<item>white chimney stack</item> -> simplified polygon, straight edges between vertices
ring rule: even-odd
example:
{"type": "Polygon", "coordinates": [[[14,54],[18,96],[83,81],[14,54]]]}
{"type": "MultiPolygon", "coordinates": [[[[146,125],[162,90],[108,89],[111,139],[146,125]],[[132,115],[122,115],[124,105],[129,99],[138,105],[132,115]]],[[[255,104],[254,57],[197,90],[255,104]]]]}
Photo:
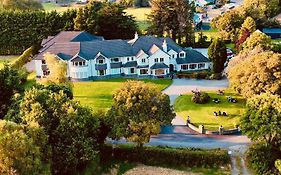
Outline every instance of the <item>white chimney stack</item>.
{"type": "Polygon", "coordinates": [[[168,48],[167,47],[167,43],[165,38],[164,41],[162,45],[164,51],[167,52],[168,48]]]}
{"type": "Polygon", "coordinates": [[[138,33],[136,31],[134,39],[137,40],[138,38],[138,33]]]}

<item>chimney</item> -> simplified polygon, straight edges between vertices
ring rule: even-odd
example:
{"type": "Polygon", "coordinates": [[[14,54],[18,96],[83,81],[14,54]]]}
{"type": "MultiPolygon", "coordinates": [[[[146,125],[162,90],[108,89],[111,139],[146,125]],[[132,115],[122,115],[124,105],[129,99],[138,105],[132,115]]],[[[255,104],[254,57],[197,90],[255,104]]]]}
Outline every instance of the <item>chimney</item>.
{"type": "Polygon", "coordinates": [[[168,48],[167,47],[167,43],[165,38],[164,41],[162,45],[164,51],[167,52],[168,48]]]}
{"type": "Polygon", "coordinates": [[[138,33],[136,31],[134,39],[135,40],[139,39],[138,38],[138,33]]]}

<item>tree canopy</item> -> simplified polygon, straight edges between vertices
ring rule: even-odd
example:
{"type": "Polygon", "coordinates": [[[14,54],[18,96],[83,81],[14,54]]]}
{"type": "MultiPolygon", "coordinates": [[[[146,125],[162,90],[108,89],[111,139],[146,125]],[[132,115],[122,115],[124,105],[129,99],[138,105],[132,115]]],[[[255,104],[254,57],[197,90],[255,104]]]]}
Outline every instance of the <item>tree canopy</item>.
{"type": "Polygon", "coordinates": [[[193,16],[193,12],[191,7],[191,3],[187,0],[151,0],[152,11],[148,16],[150,24],[148,31],[150,33],[158,36],[162,36],[166,34],[175,40],[177,39],[180,44],[191,45],[194,43],[194,39],[193,16]]]}
{"type": "Polygon", "coordinates": [[[246,13],[256,19],[261,18],[269,18],[274,16],[277,15],[280,9],[279,2],[280,4],[279,0],[244,0],[243,3],[243,8],[248,12],[246,13]]]}
{"type": "Polygon", "coordinates": [[[51,166],[51,170],[52,174],[70,174],[84,168],[89,161],[98,162],[99,146],[97,141],[99,136],[99,128],[100,126],[98,117],[94,116],[91,110],[70,99],[60,91],[58,94],[46,89],[41,89],[33,88],[25,92],[24,97],[20,105],[20,115],[24,123],[28,126],[38,126],[42,127],[48,136],[48,144],[51,148],[50,158],[52,163],[51,166]]]}
{"type": "Polygon", "coordinates": [[[212,61],[213,65],[213,72],[216,73],[221,73],[224,69],[224,64],[226,61],[227,57],[226,46],[224,42],[221,38],[214,38],[212,42],[208,49],[208,55],[210,60],[212,61]]]}
{"type": "Polygon", "coordinates": [[[250,33],[252,33],[256,31],[256,23],[252,17],[247,17],[244,21],[241,28],[247,29],[250,33]]]}
{"type": "Polygon", "coordinates": [[[144,144],[149,142],[151,135],[155,135],[159,133],[161,125],[170,124],[175,115],[172,110],[170,103],[169,97],[150,85],[142,82],[136,81],[129,81],[124,84],[124,86],[116,92],[113,96],[113,104],[111,108],[108,113],[111,123],[111,129],[110,136],[114,139],[119,139],[124,136],[128,141],[136,142],[140,147],[144,144]]]}
{"type": "MultiPolygon", "coordinates": [[[[245,97],[250,97],[255,94],[261,94],[259,93],[269,92],[273,94],[281,95],[281,54],[279,54],[267,51],[268,52],[262,52],[254,55],[250,55],[245,57],[241,61],[234,64],[229,69],[228,76],[231,86],[245,97]]],[[[233,61],[235,62],[235,58],[233,61]]]]}
{"type": "Polygon", "coordinates": [[[0,10],[39,10],[43,9],[43,7],[41,3],[37,0],[0,0],[0,10]]]}
{"type": "Polygon", "coordinates": [[[281,137],[281,98],[277,95],[273,95],[269,93],[263,93],[259,95],[255,95],[249,99],[248,99],[246,107],[246,111],[244,115],[241,120],[241,126],[246,135],[254,141],[263,141],[270,145],[280,146],[281,142],[280,143],[281,137]]]}
{"type": "Polygon", "coordinates": [[[271,38],[265,34],[258,30],[256,31],[250,35],[242,45],[242,49],[244,50],[246,49],[251,50],[255,48],[255,47],[259,47],[265,50],[271,49],[272,45],[271,42],[271,38]]]}
{"type": "Polygon", "coordinates": [[[50,174],[48,166],[44,167],[44,164],[47,165],[43,160],[46,160],[42,153],[41,146],[46,144],[47,137],[44,133],[39,127],[38,129],[32,128],[34,129],[25,128],[21,125],[16,124],[12,122],[8,122],[0,119],[0,173],[4,175],[17,174],[25,175],[50,174]]]}

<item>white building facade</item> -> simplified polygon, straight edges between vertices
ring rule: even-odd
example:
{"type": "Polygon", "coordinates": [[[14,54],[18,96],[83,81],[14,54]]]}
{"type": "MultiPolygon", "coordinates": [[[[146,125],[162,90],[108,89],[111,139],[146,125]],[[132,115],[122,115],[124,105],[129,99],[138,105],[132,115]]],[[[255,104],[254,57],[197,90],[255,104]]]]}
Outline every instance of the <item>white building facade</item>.
{"type": "Polygon", "coordinates": [[[145,77],[158,78],[166,77],[177,71],[198,71],[210,69],[210,61],[200,53],[191,49],[184,49],[169,38],[159,38],[151,36],[139,36],[136,34],[134,39],[128,41],[124,40],[105,40],[101,37],[93,36],[92,40],[89,38],[88,33],[82,32],[62,32],[55,37],[51,37],[42,42],[42,48],[39,53],[34,59],[37,77],[41,78],[48,74],[48,65],[45,64],[44,58],[44,54],[48,52],[56,55],[57,58],[67,63],[67,77],[73,80],[91,80],[125,76],[126,77],[136,77],[140,78],[145,77]],[[87,34],[87,38],[83,36],[87,34]]]}

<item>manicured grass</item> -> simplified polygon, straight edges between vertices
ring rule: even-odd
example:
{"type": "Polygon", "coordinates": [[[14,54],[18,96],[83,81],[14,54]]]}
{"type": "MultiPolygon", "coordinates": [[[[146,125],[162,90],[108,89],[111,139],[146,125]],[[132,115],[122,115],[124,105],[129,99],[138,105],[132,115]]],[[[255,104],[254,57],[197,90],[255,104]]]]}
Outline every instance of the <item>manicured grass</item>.
{"type": "MultiPolygon", "coordinates": [[[[208,30],[202,30],[202,33],[206,36],[207,36],[207,41],[211,41],[211,39],[219,36],[219,34],[217,30],[215,29],[212,29],[208,30]]],[[[195,34],[195,41],[198,41],[199,35],[199,34],[201,31],[196,31],[195,34]]]]}
{"type": "MultiPolygon", "coordinates": [[[[75,82],[73,83],[73,87],[74,99],[79,101],[84,105],[88,106],[96,110],[105,110],[109,109],[112,103],[112,94],[123,85],[123,83],[127,81],[129,79],[121,78],[115,78],[117,79],[112,79],[100,81],[84,82],[75,82]]],[[[171,80],[165,79],[152,80],[144,79],[137,80],[141,81],[145,81],[143,82],[154,84],[157,88],[161,90],[165,88],[171,84],[172,82],[171,80]]]]}
{"type": "Polygon", "coordinates": [[[16,59],[17,59],[18,56],[14,55],[10,56],[0,56],[0,69],[3,68],[5,62],[6,63],[10,63],[16,59]]]}
{"type": "Polygon", "coordinates": [[[148,8],[129,8],[125,10],[126,13],[135,17],[136,20],[140,30],[143,31],[147,29],[148,27],[147,19],[147,15],[151,13],[151,8],[147,7],[148,8]]]}
{"type": "Polygon", "coordinates": [[[27,77],[27,80],[24,85],[24,88],[27,89],[31,88],[36,82],[36,73],[35,72],[31,72],[27,77]]]}
{"type": "Polygon", "coordinates": [[[187,118],[187,116],[190,116],[190,121],[196,125],[200,125],[203,124],[207,130],[218,130],[218,128],[221,124],[226,129],[234,128],[239,122],[240,118],[244,111],[246,100],[236,93],[229,90],[227,90],[223,96],[217,95],[217,92],[211,91],[207,93],[211,96],[211,100],[206,104],[196,104],[191,101],[192,94],[187,94],[180,97],[176,99],[175,106],[175,110],[185,121],[187,118]],[[236,103],[232,103],[227,101],[227,96],[231,96],[237,99],[239,101],[236,103]],[[228,116],[214,116],[215,111],[226,112],[228,116]],[[221,99],[221,102],[217,104],[211,101],[215,98],[221,99]]]}
{"type": "Polygon", "coordinates": [[[75,9],[77,8],[82,7],[85,5],[71,4],[67,7],[63,7],[54,3],[42,3],[43,9],[46,11],[52,11],[63,12],[68,10],[69,9],[75,9]]]}

